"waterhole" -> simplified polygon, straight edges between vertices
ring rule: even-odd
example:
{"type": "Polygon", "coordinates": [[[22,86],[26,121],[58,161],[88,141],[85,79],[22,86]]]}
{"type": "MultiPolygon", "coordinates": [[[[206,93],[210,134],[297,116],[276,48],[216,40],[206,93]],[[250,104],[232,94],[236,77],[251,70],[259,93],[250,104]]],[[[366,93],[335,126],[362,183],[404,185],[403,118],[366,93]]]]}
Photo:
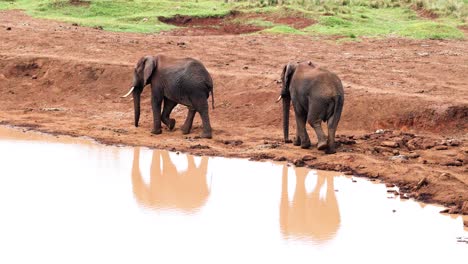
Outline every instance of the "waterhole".
{"type": "Polygon", "coordinates": [[[0,263],[278,263],[391,263],[402,261],[406,263],[438,263],[449,260],[462,261],[468,258],[468,230],[463,228],[463,217],[439,214],[440,207],[400,199],[387,192],[385,185],[334,173],[290,167],[285,164],[210,157],[201,157],[144,148],[102,146],[85,139],[52,136],[8,128],[0,128],[0,263]]]}

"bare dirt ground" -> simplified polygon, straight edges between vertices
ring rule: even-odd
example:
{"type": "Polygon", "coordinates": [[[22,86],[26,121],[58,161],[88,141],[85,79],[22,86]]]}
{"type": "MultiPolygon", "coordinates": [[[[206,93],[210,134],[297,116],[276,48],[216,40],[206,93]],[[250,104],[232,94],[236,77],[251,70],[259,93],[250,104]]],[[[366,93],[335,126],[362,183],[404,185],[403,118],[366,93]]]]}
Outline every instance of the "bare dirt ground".
{"type": "MultiPolygon", "coordinates": [[[[466,41],[412,40],[398,38],[382,39],[365,39],[361,42],[337,44],[336,37],[321,37],[274,35],[208,35],[190,36],[170,33],[145,35],[125,33],[115,33],[58,22],[32,18],[19,11],[1,11],[0,17],[0,123],[24,127],[45,132],[78,136],[89,136],[103,143],[146,146],[203,155],[250,158],[256,160],[287,160],[299,166],[338,171],[359,176],[365,176],[399,186],[402,198],[414,198],[422,201],[446,205],[453,212],[468,213],[467,127],[468,123],[468,59],[466,41]],[[164,130],[162,135],[151,135],[152,119],[148,87],[143,93],[141,127],[133,127],[133,105],[130,100],[118,98],[129,89],[134,65],[141,56],[159,53],[180,57],[190,56],[201,60],[213,76],[216,109],[210,112],[215,137],[210,140],[197,138],[201,131],[201,122],[197,116],[193,133],[185,137],[179,129],[187,112],[186,107],[178,106],[171,115],[177,120],[175,131],[164,130]],[[339,146],[335,155],[327,155],[315,149],[304,150],[282,142],[281,105],[273,103],[279,94],[280,86],[276,83],[285,62],[310,60],[337,73],[343,81],[346,95],[344,111],[338,130],[339,146]]],[[[315,142],[315,135],[309,127],[310,138],[315,142]]]]}

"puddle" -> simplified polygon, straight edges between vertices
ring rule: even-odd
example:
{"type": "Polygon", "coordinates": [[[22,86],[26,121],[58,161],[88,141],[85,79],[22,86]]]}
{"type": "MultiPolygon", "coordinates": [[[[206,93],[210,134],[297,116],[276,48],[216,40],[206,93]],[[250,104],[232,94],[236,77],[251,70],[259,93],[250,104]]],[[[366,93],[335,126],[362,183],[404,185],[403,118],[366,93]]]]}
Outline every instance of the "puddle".
{"type": "Polygon", "coordinates": [[[389,199],[385,185],[339,175],[335,173],[288,167],[282,164],[234,159],[199,157],[143,148],[101,146],[85,140],[39,134],[0,127],[0,249],[0,263],[268,263],[272,262],[293,263],[343,263],[354,260],[364,263],[391,263],[404,259],[405,263],[434,263],[451,260],[462,260],[468,258],[468,242],[468,230],[463,228],[463,217],[438,214],[440,207],[395,198],[389,199]]]}

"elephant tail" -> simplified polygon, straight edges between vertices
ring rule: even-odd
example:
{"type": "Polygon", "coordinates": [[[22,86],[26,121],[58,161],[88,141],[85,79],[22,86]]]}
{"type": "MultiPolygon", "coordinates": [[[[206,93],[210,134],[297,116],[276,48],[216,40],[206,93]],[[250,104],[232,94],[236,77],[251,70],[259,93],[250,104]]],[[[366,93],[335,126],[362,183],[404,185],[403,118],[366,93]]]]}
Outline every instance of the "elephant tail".
{"type": "Polygon", "coordinates": [[[337,126],[341,116],[344,102],[344,96],[342,95],[337,95],[333,97],[334,105],[333,113],[332,114],[328,120],[329,121],[328,126],[336,129],[337,126]]]}
{"type": "Polygon", "coordinates": [[[213,89],[211,89],[211,93],[212,103],[212,109],[214,110],[215,109],[214,102],[214,94],[213,89]]]}

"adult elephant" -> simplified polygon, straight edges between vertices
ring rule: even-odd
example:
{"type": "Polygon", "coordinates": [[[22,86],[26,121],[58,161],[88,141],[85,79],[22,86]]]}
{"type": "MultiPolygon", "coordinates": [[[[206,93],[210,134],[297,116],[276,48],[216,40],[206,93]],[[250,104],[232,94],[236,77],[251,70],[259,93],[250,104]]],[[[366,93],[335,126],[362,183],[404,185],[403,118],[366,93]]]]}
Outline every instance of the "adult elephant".
{"type": "Polygon", "coordinates": [[[170,118],[170,113],[177,104],[181,104],[187,106],[189,110],[186,120],[181,129],[184,134],[190,133],[196,111],[201,115],[203,127],[202,138],[212,138],[212,132],[208,111],[208,99],[210,91],[212,96],[212,105],[214,109],[213,88],[213,83],[210,75],[204,66],[200,61],[190,58],[173,58],[161,55],[156,56],[146,56],[141,58],[138,62],[134,70],[133,79],[133,85],[128,93],[121,97],[128,97],[132,92],[134,101],[134,118],[135,126],[138,127],[140,115],[140,96],[145,85],[151,84],[151,100],[153,115],[153,134],[162,134],[161,121],[171,130],[175,127],[175,119],[170,118]],[[164,107],[161,114],[161,105],[164,100],[164,107]]]}
{"type": "Polygon", "coordinates": [[[335,134],[342,111],[344,100],[344,93],[341,81],[336,74],[322,68],[316,66],[310,62],[304,62],[300,63],[289,63],[284,66],[281,77],[283,85],[278,102],[282,97],[283,107],[283,129],[285,142],[289,142],[289,110],[292,99],[296,122],[296,137],[293,143],[297,146],[308,149],[311,145],[309,137],[306,130],[306,121],[314,128],[318,141],[317,146],[319,150],[325,150],[329,154],[335,153],[335,134]],[[321,125],[322,121],[327,122],[328,128],[328,140],[323,131],[321,125]]]}

